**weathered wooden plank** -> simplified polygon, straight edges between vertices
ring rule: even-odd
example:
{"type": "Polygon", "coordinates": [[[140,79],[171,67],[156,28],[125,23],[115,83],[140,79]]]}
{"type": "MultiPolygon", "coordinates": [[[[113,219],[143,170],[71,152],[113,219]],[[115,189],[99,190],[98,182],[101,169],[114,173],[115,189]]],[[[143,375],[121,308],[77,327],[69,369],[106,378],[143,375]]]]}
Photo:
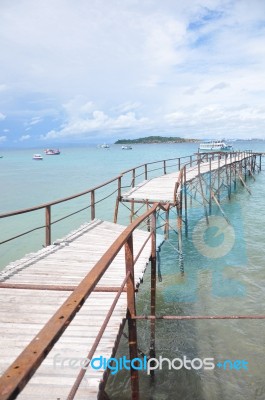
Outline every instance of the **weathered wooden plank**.
{"type": "MultiPolygon", "coordinates": [[[[53,245],[36,253],[30,254],[11,264],[0,274],[0,280],[11,283],[48,284],[65,285],[77,285],[124,229],[126,227],[96,220],[90,224],[86,224],[53,245]]],[[[54,368],[54,357],[59,353],[61,357],[84,359],[89,351],[115,297],[115,293],[101,292],[93,292],[81,309],[18,398],[22,400],[27,399],[65,399],[70,390],[78,371],[67,366],[54,368]]],[[[0,332],[2,339],[0,346],[0,371],[3,372],[38,332],[68,296],[70,292],[65,292],[23,289],[0,288],[0,332]]],[[[122,293],[95,355],[110,357],[122,319],[126,317],[127,302],[126,293],[122,293]]],[[[125,256],[123,248],[98,285],[119,287],[125,275],[125,256]]],[[[97,397],[98,387],[103,371],[97,371],[89,368],[76,396],[79,400],[97,397]]],[[[146,267],[151,251],[151,246],[149,242],[135,265],[135,279],[138,283],[146,267]]],[[[137,230],[134,234],[134,248],[135,256],[150,233],[137,230]]]]}
{"type": "MultiPolygon", "coordinates": [[[[164,203],[170,202],[174,203],[174,195],[175,185],[179,178],[179,172],[174,172],[159,177],[148,180],[141,184],[137,185],[129,191],[122,194],[122,200],[134,200],[154,202],[160,201],[164,203]]],[[[225,165],[232,164],[237,161],[242,160],[246,157],[243,153],[236,157],[228,157],[226,161],[223,157],[219,162],[217,159],[211,162],[211,170],[213,171],[225,165]]],[[[186,171],[186,182],[190,182],[198,177],[198,169],[197,165],[190,167],[187,166],[186,171]]],[[[200,162],[200,173],[203,174],[210,172],[210,162],[200,162]]]]}

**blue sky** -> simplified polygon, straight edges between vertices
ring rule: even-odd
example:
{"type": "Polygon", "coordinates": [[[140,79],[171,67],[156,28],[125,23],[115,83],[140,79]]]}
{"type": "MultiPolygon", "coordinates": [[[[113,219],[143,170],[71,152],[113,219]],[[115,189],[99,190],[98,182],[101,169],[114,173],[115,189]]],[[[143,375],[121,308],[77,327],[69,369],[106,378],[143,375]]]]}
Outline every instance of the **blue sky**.
{"type": "Polygon", "coordinates": [[[173,135],[191,138],[234,138],[265,137],[265,0],[163,0],[75,0],[1,0],[0,7],[0,146],[45,146],[83,142],[89,143],[112,142],[117,139],[139,137],[149,135],[173,135]]]}

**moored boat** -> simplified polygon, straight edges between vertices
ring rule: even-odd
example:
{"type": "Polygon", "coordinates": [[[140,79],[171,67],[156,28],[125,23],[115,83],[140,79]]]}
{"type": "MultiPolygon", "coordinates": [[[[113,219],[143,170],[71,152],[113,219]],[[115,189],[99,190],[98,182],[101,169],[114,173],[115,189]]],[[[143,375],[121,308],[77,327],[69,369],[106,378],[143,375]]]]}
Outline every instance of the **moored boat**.
{"type": "Polygon", "coordinates": [[[46,155],[58,155],[60,154],[60,150],[58,149],[47,149],[44,151],[46,155]]]}
{"type": "Polygon", "coordinates": [[[233,147],[231,145],[227,145],[224,141],[217,140],[215,140],[210,141],[206,141],[202,143],[200,143],[199,147],[199,151],[233,151],[233,147]]]}
{"type": "Polygon", "coordinates": [[[33,156],[33,160],[43,160],[43,158],[41,154],[34,154],[33,156]]]}
{"type": "Polygon", "coordinates": [[[132,146],[128,145],[123,145],[122,148],[122,150],[132,150],[132,146]]]}

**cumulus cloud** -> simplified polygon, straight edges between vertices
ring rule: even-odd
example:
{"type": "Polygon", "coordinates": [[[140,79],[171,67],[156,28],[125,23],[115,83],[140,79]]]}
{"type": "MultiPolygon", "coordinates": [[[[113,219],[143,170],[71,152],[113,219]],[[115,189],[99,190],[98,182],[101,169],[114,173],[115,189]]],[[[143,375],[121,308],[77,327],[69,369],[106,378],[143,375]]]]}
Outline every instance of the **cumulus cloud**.
{"type": "Polygon", "coordinates": [[[29,123],[29,125],[35,125],[40,123],[43,119],[40,117],[33,117],[29,123]]]}
{"type": "Polygon", "coordinates": [[[254,107],[246,105],[240,105],[237,107],[226,107],[215,104],[202,107],[197,106],[192,109],[190,108],[182,108],[175,112],[166,115],[165,119],[168,124],[175,129],[183,129],[186,127],[189,132],[197,133],[197,137],[212,137],[216,136],[220,137],[227,136],[239,138],[241,134],[248,136],[254,134],[258,137],[263,137],[263,132],[262,130],[265,123],[265,107],[254,107]],[[226,133],[223,128],[224,124],[226,128],[226,133]]]}
{"type": "Polygon", "coordinates": [[[2,2],[0,18],[1,33],[0,37],[1,55],[0,74],[3,82],[0,86],[1,121],[8,113],[19,116],[22,127],[37,136],[42,129],[42,138],[55,137],[89,137],[94,133],[99,136],[123,129],[139,129],[139,133],[145,135],[147,130],[162,130],[171,134],[174,127],[180,124],[183,134],[191,134],[195,136],[213,121],[211,126],[219,124],[218,130],[226,136],[232,124],[235,135],[237,121],[243,126],[238,135],[244,135],[252,121],[254,135],[264,131],[265,125],[259,111],[265,92],[265,49],[264,44],[265,28],[263,18],[265,14],[265,2],[258,0],[188,0],[184,2],[172,0],[165,2],[135,0],[131,1],[79,0],[78,6],[73,2],[47,0],[41,3],[31,0],[23,0],[15,5],[11,2],[2,2]],[[234,109],[244,103],[248,108],[243,112],[234,109]],[[47,118],[49,127],[45,128],[47,118]]]}
{"type": "Polygon", "coordinates": [[[62,125],[60,129],[56,130],[51,130],[46,134],[41,136],[42,139],[51,139],[67,137],[79,138],[82,137],[88,137],[95,134],[95,132],[103,131],[105,136],[110,133],[122,130],[144,128],[146,129],[150,123],[147,118],[137,118],[134,112],[129,112],[119,115],[115,117],[110,117],[100,110],[93,111],[85,118],[81,116],[71,115],[68,121],[62,125]]]}
{"type": "Polygon", "coordinates": [[[0,136],[0,142],[2,142],[6,141],[7,137],[5,136],[0,136]]]}
{"type": "Polygon", "coordinates": [[[0,112],[0,121],[5,119],[6,117],[4,114],[0,112]]]}
{"type": "Polygon", "coordinates": [[[24,141],[29,140],[31,136],[29,135],[22,135],[19,139],[19,141],[23,142],[24,141]]]}

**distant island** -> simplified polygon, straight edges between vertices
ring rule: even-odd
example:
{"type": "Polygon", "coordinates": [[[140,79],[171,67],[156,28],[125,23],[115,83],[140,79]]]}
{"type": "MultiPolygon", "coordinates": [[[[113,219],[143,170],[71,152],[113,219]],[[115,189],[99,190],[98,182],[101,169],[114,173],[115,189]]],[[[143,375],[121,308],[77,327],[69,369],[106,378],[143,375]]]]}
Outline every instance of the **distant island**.
{"type": "Polygon", "coordinates": [[[187,139],[179,137],[173,137],[153,136],[147,136],[149,137],[145,137],[136,139],[122,139],[118,140],[113,144],[145,144],[166,143],[180,143],[189,142],[196,143],[200,141],[197,139],[187,139]]]}

